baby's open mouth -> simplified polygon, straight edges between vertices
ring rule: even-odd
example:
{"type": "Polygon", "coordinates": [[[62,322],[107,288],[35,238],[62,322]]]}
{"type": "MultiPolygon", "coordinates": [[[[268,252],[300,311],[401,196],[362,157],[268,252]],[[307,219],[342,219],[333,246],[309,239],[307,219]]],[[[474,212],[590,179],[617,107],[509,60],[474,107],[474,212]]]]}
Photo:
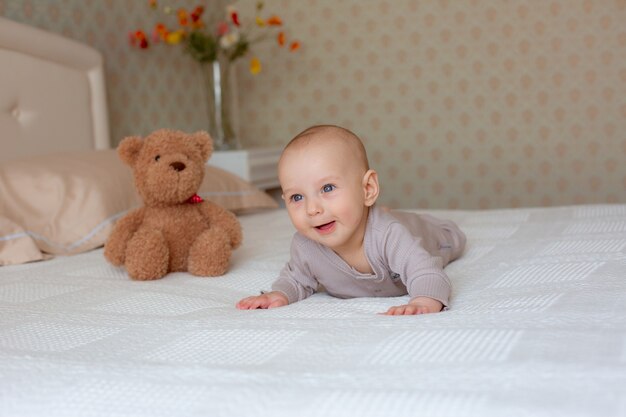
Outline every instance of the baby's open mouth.
{"type": "Polygon", "coordinates": [[[316,226],[316,229],[323,231],[327,230],[333,227],[333,226],[335,222],[336,221],[332,221],[318,226],[316,226]]]}

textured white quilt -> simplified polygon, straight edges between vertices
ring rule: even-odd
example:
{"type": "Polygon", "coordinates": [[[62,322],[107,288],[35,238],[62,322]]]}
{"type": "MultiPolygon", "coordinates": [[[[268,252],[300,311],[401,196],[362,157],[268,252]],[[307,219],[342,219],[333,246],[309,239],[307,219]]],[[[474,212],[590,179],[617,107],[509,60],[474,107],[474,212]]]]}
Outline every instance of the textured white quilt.
{"type": "Polygon", "coordinates": [[[626,416],[626,205],[475,211],[434,212],[456,220],[469,236],[466,254],[447,268],[455,289],[450,311],[425,316],[391,317],[376,315],[402,299],[370,299],[338,300],[321,293],[294,305],[272,310],[238,311],[233,306],[239,298],[268,288],[288,256],[292,228],[286,214],[280,210],[242,217],[246,243],[234,256],[231,273],[219,278],[200,278],[180,273],[152,282],[131,282],[123,271],[107,265],[100,250],[81,255],[25,265],[0,268],[0,415],[4,417],[53,416],[212,416],[372,416],[391,417],[414,416],[626,416]]]}

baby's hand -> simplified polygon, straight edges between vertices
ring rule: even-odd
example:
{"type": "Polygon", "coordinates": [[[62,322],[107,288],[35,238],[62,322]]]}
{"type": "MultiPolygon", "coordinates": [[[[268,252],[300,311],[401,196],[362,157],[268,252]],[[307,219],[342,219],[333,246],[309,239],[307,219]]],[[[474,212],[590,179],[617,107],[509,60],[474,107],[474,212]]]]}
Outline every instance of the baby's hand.
{"type": "Polygon", "coordinates": [[[266,309],[285,306],[289,304],[288,300],[284,293],[277,291],[273,291],[257,296],[253,296],[245,298],[241,300],[236,304],[236,308],[241,310],[260,309],[266,309]]]}
{"type": "Polygon", "coordinates": [[[408,304],[390,307],[383,315],[413,315],[433,313],[441,311],[443,307],[443,303],[428,297],[414,297],[408,304]]]}

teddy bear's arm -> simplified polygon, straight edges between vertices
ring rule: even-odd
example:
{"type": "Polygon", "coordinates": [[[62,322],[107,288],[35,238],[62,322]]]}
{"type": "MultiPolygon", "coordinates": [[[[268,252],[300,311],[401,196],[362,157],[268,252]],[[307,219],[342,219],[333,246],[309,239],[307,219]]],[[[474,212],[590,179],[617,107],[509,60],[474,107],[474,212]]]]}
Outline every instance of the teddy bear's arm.
{"type": "Polygon", "coordinates": [[[127,214],[117,221],[111,233],[106,242],[105,246],[104,255],[107,260],[114,265],[119,266],[124,264],[125,258],[126,246],[133,235],[138,229],[142,223],[144,215],[144,209],[140,208],[127,214]]]}
{"type": "Polygon", "coordinates": [[[218,227],[222,229],[230,236],[231,246],[234,249],[240,246],[243,237],[240,223],[234,214],[226,209],[216,204],[209,201],[206,201],[202,203],[200,208],[202,213],[210,226],[211,227],[218,227]]]}

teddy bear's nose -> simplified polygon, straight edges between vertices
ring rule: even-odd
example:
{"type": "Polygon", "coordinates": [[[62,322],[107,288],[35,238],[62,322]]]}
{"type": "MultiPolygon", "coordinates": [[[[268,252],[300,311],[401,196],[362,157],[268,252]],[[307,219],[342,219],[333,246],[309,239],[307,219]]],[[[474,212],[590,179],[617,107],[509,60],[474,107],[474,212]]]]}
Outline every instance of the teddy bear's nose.
{"type": "Polygon", "coordinates": [[[170,163],[170,167],[171,167],[176,171],[183,171],[186,167],[184,163],[180,162],[172,162],[174,163],[170,163]]]}

